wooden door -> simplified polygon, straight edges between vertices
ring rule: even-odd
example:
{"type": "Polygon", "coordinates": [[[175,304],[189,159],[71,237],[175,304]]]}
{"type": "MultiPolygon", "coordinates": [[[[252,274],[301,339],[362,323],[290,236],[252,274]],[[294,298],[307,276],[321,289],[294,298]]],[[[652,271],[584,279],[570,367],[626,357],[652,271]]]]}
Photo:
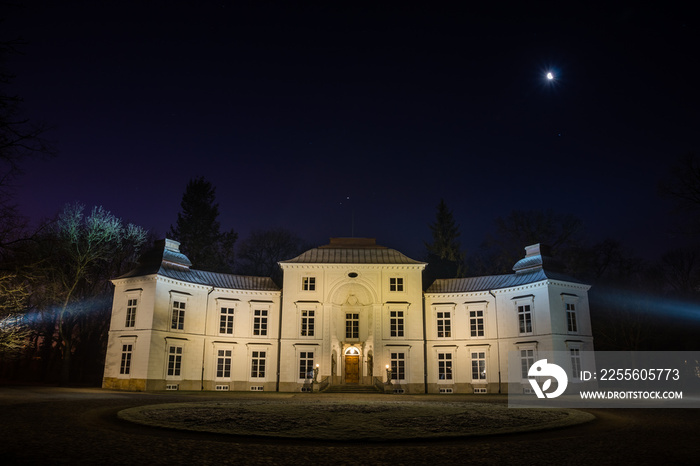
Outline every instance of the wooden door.
{"type": "Polygon", "coordinates": [[[349,355],[345,357],[345,383],[359,383],[359,356],[351,356],[349,355]]]}

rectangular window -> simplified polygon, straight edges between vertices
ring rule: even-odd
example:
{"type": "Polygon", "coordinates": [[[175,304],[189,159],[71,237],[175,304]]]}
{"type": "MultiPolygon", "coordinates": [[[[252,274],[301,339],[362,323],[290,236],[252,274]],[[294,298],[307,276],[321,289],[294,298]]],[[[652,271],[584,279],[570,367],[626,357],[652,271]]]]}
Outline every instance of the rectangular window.
{"type": "Polygon", "coordinates": [[[567,331],[570,333],[577,333],[577,322],[575,305],[572,303],[566,303],[567,327],[567,331]]]}
{"type": "Polygon", "coordinates": [[[474,311],[470,311],[470,329],[471,337],[482,337],[485,335],[484,328],[484,310],[476,310],[474,311]]]}
{"type": "Polygon", "coordinates": [[[125,327],[135,327],[135,319],[137,307],[137,299],[128,299],[126,311],[126,318],[125,327]]]}
{"type": "Polygon", "coordinates": [[[302,280],[302,290],[307,291],[315,291],[316,282],[315,281],[315,277],[303,277],[302,280]]]}
{"type": "Polygon", "coordinates": [[[405,380],[405,353],[393,353],[393,351],[390,355],[391,369],[391,380],[405,380]]]}
{"type": "Polygon", "coordinates": [[[471,352],[472,366],[472,380],[486,380],[486,361],[485,352],[471,352]]]}
{"type": "Polygon", "coordinates": [[[451,337],[451,313],[448,311],[441,312],[437,312],[437,338],[444,338],[451,337]]]}
{"type": "Polygon", "coordinates": [[[251,370],[251,378],[265,378],[265,373],[266,351],[252,351],[251,370]]]}
{"type": "Polygon", "coordinates": [[[217,359],[217,371],[216,378],[231,378],[232,354],[232,350],[218,350],[217,359]]]}
{"type": "Polygon", "coordinates": [[[220,325],[219,334],[225,334],[232,335],[234,327],[234,308],[229,308],[222,307],[220,310],[220,325]]]}
{"type": "Polygon", "coordinates": [[[570,353],[572,369],[572,379],[580,379],[581,369],[581,359],[580,350],[577,348],[571,348],[570,353]]]}
{"type": "Polygon", "coordinates": [[[520,334],[532,333],[532,324],[531,305],[519,305],[518,308],[519,330],[520,334]]]}
{"type": "Polygon", "coordinates": [[[301,330],[300,332],[301,336],[305,336],[309,337],[314,336],[315,322],[315,310],[301,310],[301,330]]]}
{"type": "Polygon", "coordinates": [[[404,337],[404,311],[390,311],[390,337],[404,337]]]}
{"type": "Polygon", "coordinates": [[[120,369],[120,374],[126,375],[130,374],[130,368],[133,348],[133,344],[123,344],[122,347],[122,351],[120,369]]]}
{"type": "Polygon", "coordinates": [[[351,339],[355,339],[359,338],[359,314],[353,313],[346,313],[346,338],[351,339]]]}
{"type": "Polygon", "coordinates": [[[268,311],[266,310],[254,310],[253,335],[258,336],[267,336],[267,327],[268,323],[267,321],[268,311]]]}
{"type": "Polygon", "coordinates": [[[180,376],[181,374],[183,348],[178,346],[170,346],[168,350],[168,363],[167,376],[180,376]]]}
{"type": "Polygon", "coordinates": [[[404,291],[404,285],[403,278],[399,277],[393,277],[391,278],[390,279],[390,291],[395,292],[393,291],[397,291],[399,292],[404,291]]]}
{"type": "Polygon", "coordinates": [[[452,353],[438,353],[438,376],[440,380],[452,380],[452,353]]]}
{"type": "Polygon", "coordinates": [[[300,352],[299,377],[301,379],[313,379],[313,362],[314,352],[300,352]]]}
{"type": "Polygon", "coordinates": [[[528,374],[529,368],[533,365],[535,361],[534,356],[534,350],[530,349],[520,351],[521,365],[521,375],[523,379],[528,379],[528,374]]]}
{"type": "Polygon", "coordinates": [[[173,301],[172,310],[172,316],[171,329],[184,330],[185,308],[185,302],[173,301]]]}

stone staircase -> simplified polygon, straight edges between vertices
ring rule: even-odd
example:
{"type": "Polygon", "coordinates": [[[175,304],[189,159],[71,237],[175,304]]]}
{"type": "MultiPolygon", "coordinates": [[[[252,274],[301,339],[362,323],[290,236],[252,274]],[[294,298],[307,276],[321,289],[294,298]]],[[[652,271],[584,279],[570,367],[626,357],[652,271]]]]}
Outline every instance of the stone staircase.
{"type": "Polygon", "coordinates": [[[342,384],[338,385],[332,385],[323,391],[323,393],[351,393],[355,394],[370,393],[380,393],[374,385],[348,384],[342,384]]]}

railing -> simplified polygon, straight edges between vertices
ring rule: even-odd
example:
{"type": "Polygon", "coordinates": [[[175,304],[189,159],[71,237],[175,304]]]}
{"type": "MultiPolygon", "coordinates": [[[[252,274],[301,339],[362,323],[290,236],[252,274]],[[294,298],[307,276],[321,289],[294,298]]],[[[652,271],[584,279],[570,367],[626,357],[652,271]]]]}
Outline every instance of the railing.
{"type": "Polygon", "coordinates": [[[318,390],[321,391],[325,390],[330,384],[330,378],[331,377],[327,376],[322,381],[318,383],[318,390]]]}
{"type": "Polygon", "coordinates": [[[373,384],[379,391],[384,392],[385,390],[385,384],[380,377],[373,377],[373,384]]]}

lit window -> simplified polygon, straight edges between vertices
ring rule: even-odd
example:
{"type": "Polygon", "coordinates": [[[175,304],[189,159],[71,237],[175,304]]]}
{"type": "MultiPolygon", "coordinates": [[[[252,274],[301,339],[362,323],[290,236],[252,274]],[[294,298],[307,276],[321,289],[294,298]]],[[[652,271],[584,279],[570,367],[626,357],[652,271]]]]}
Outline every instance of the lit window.
{"type": "Polygon", "coordinates": [[[485,352],[471,352],[472,366],[472,380],[486,380],[486,361],[485,352]]]}
{"type": "Polygon", "coordinates": [[[218,350],[217,359],[217,371],[216,378],[231,378],[232,354],[232,350],[218,350]]]}
{"type": "Polygon", "coordinates": [[[531,305],[519,305],[518,308],[519,330],[520,334],[532,333],[532,320],[531,305]]]}
{"type": "Polygon", "coordinates": [[[390,337],[404,337],[404,311],[390,311],[390,337]]]}
{"type": "Polygon", "coordinates": [[[301,336],[309,337],[314,336],[315,318],[315,310],[301,310],[301,327],[300,332],[301,336]]]}
{"type": "Polygon", "coordinates": [[[128,299],[127,303],[126,314],[126,318],[125,327],[135,327],[135,321],[137,306],[137,299],[128,299]]]}
{"type": "Polygon", "coordinates": [[[268,320],[267,322],[268,310],[254,310],[253,331],[253,335],[258,336],[267,336],[267,330],[268,320]]]}
{"type": "Polygon", "coordinates": [[[390,354],[391,370],[391,380],[405,380],[405,353],[400,352],[392,353],[390,354]]]}
{"type": "Polygon", "coordinates": [[[181,375],[182,357],[183,352],[183,348],[178,346],[169,346],[168,353],[168,362],[167,375],[176,377],[181,375]]]}
{"type": "Polygon", "coordinates": [[[535,361],[534,356],[534,350],[530,349],[525,349],[520,351],[521,367],[521,375],[523,379],[528,379],[528,374],[529,368],[533,365],[535,361]]]}
{"type": "Polygon", "coordinates": [[[359,338],[359,314],[353,313],[346,313],[346,338],[351,339],[355,339],[359,338]]]}
{"type": "Polygon", "coordinates": [[[437,312],[437,338],[446,338],[451,337],[451,313],[448,311],[437,312]]]}
{"type": "Polygon", "coordinates": [[[441,380],[452,380],[452,353],[438,353],[438,378],[441,380]]]}
{"type": "Polygon", "coordinates": [[[185,310],[185,302],[173,301],[172,310],[172,314],[171,329],[180,330],[184,330],[185,310]]]}
{"type": "Polygon", "coordinates": [[[578,333],[577,322],[576,311],[575,304],[571,303],[566,303],[567,328],[568,333],[578,333]]]}
{"type": "Polygon", "coordinates": [[[482,337],[485,335],[484,330],[484,310],[476,310],[474,311],[470,311],[470,329],[471,337],[482,337]]]}
{"type": "Polygon", "coordinates": [[[390,280],[390,291],[394,292],[397,291],[399,292],[404,291],[404,283],[403,278],[399,277],[391,277],[390,280]]]}
{"type": "Polygon", "coordinates": [[[264,351],[252,351],[251,370],[251,378],[265,378],[266,352],[264,351]]]}
{"type": "Polygon", "coordinates": [[[578,380],[580,379],[581,369],[581,357],[579,348],[570,348],[570,354],[572,369],[572,378],[578,380]]]}
{"type": "Polygon", "coordinates": [[[130,373],[130,369],[133,347],[131,344],[123,344],[122,347],[122,351],[120,369],[120,374],[129,375],[130,373]]]}
{"type": "Polygon", "coordinates": [[[302,290],[307,291],[315,291],[316,284],[315,277],[303,277],[302,280],[302,290]]]}
{"type": "Polygon", "coordinates": [[[219,334],[225,334],[232,335],[234,327],[234,308],[228,308],[222,307],[220,310],[220,325],[219,334]]]}
{"type": "Polygon", "coordinates": [[[299,379],[313,379],[313,370],[314,352],[300,352],[299,377],[299,379]]]}

